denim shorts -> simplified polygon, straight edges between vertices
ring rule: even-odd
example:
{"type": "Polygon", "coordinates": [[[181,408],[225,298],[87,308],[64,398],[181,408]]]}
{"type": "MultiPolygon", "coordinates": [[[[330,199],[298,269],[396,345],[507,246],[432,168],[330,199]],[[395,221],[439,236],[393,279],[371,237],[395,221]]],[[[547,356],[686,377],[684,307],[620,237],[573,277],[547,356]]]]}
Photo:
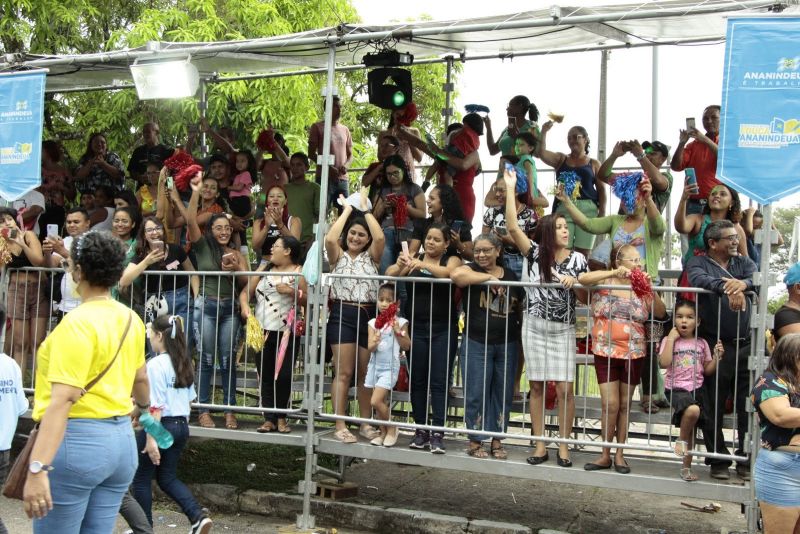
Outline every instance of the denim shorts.
{"type": "Polygon", "coordinates": [[[800,506],[800,453],[773,451],[762,448],[759,452],[756,460],[754,472],[754,479],[756,499],[761,502],[775,506],[796,508],[800,506]]]}

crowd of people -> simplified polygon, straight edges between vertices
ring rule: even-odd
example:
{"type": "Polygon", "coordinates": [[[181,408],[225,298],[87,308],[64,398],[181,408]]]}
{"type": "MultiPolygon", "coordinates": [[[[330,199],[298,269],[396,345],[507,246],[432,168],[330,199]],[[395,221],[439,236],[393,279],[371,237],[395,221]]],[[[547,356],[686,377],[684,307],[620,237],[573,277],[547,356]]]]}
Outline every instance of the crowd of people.
{"type": "MultiPolygon", "coordinates": [[[[351,132],[340,122],[341,102],[334,97],[327,206],[339,214],[326,230],[323,251],[331,272],[325,340],[333,372],[331,391],[335,439],[354,444],[361,437],[378,446],[395,446],[398,435],[387,404],[404,365],[408,367],[411,410],[416,428],[410,447],[445,454],[445,416],[454,379],[462,383],[469,456],[507,459],[502,440],[525,373],[534,444],[528,464],[549,462],[544,426],[546,384],[554,382],[559,406],[559,438],[570,438],[575,415],[576,305],[587,304],[592,317],[591,348],[601,399],[603,452],[583,469],[631,472],[624,455],[634,391],[641,386],[642,409],[651,413],[670,406],[679,435],[674,451],[684,459],[680,477],[691,482],[695,427],[702,427],[706,451],[729,456],[721,423],[730,397],[737,417],[737,456],[745,456],[753,280],[761,250],[752,237],[763,221],[754,209],[743,210],[737,191],[715,179],[720,106],[704,109],[701,129],[681,130],[674,154],[660,141],[620,140],[603,163],[591,158],[589,133],[581,125],[568,128],[564,153],[549,149],[548,135],[562,120],[556,116],[540,125],[537,107],[520,94],[508,101],[508,125],[495,141],[489,114],[469,113],[450,127],[443,147],[413,129],[415,105],[391,112],[387,129],[378,134],[378,158],[361,177],[353,176],[351,132]],[[657,288],[668,223],[686,237],[683,285],[708,291],[688,294],[671,305],[673,319],[662,335],[653,334],[652,322],[668,322],[668,309],[657,288]],[[482,168],[477,149],[484,134],[491,155],[500,154],[497,174],[485,199],[476,199],[474,184],[482,168]],[[673,187],[672,171],[693,168],[697,181],[686,181],[673,222],[662,215],[673,187]],[[537,182],[535,158],[556,171],[556,190],[544,195],[537,182]],[[361,419],[383,422],[379,429],[363,421],[355,436],[346,426],[353,384],[361,419]],[[615,163],[630,154],[641,170],[615,175],[615,163]],[[435,160],[423,180],[416,171],[423,153],[435,160]],[[619,213],[605,214],[611,191],[621,197],[619,213]],[[477,210],[484,212],[480,233],[471,227],[477,210]],[[643,294],[636,289],[643,278],[657,290],[643,294]]],[[[175,151],[160,142],[158,123],[147,123],[127,168],[100,133],[92,134],[75,168],[69,168],[57,142],[43,142],[42,186],[0,211],[9,280],[7,349],[24,373],[37,360],[35,418],[53,438],[40,457],[55,462],[60,435],[47,417],[77,418],[68,408],[85,377],[66,380],[71,363],[54,355],[54,335],[69,332],[60,326],[45,339],[50,315],[75,328],[79,320],[90,320],[87,298],[124,302],[153,327],[148,340],[131,335],[124,346],[138,344],[151,358],[145,368],[141,354],[126,361],[131,376],[174,380],[176,389],[158,397],[168,407],[160,416],[177,443],[169,454],[139,435],[139,461],[133,491],[151,523],[149,481],[154,475],[196,526],[205,519],[187,489],[175,480],[174,467],[185,440],[196,375],[200,426],[215,427],[210,405],[225,405],[224,427],[238,429],[236,376],[243,325],[256,320],[265,342],[253,359],[259,378],[259,405],[266,410],[259,432],[292,432],[285,413],[290,407],[292,371],[300,343],[290,317],[303,312],[308,291],[301,267],[314,239],[314,226],[326,217],[319,207],[322,165],[310,166],[323,151],[323,122],[309,129],[307,152],[291,152],[281,135],[267,128],[259,137],[258,152],[236,147],[230,129],[214,130],[205,120],[200,126],[214,142],[214,151],[181,190],[166,163],[175,151]],[[115,241],[96,245],[122,257],[119,275],[94,284],[74,275],[47,275],[23,267],[75,268],[83,260],[75,255],[98,231],[109,231],[115,241]],[[198,375],[188,358],[196,348],[198,375]]],[[[800,266],[785,277],[791,298],[776,323],[781,358],[753,391],[785,386],[798,354],[790,349],[800,317],[800,266]]],[[[795,404],[775,408],[771,392],[754,401],[761,416],[776,426],[772,444],[782,448],[788,423],[798,428],[795,404]]],[[[713,478],[729,479],[730,460],[706,456],[713,478]]],[[[569,446],[558,442],[557,465],[572,467],[569,446]]],[[[126,414],[119,399],[112,409],[95,412],[106,417],[126,414]]],[[[749,461],[736,464],[737,475],[749,480],[749,461]]],[[[112,501],[128,489],[122,483],[108,490],[112,501]]],[[[125,309],[102,303],[111,318],[125,309]]],[[[175,150],[191,154],[194,139],[175,150]]],[[[796,400],[797,374],[787,393],[796,400]]],[[[140,390],[136,404],[147,404],[140,390]]]]}

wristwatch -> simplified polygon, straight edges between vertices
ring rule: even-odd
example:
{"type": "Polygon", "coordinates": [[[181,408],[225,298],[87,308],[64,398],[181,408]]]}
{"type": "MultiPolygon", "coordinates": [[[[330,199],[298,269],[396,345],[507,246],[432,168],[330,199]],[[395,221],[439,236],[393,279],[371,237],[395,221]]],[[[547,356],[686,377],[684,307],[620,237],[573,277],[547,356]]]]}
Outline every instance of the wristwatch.
{"type": "Polygon", "coordinates": [[[39,461],[32,461],[29,465],[29,469],[30,473],[35,474],[42,472],[47,472],[51,471],[55,468],[51,465],[44,464],[39,461]]]}

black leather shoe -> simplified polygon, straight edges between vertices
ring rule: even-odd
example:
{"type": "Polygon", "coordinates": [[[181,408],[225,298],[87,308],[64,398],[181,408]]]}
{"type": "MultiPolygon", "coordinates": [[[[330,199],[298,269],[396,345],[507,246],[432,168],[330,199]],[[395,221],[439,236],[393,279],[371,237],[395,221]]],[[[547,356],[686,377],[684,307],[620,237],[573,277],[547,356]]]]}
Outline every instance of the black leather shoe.
{"type": "Polygon", "coordinates": [[[611,468],[612,466],[611,464],[607,465],[602,465],[594,463],[588,463],[584,465],[584,470],[589,471],[606,470],[611,468]]]}
{"type": "Polygon", "coordinates": [[[624,474],[628,474],[632,471],[628,465],[623,465],[615,463],[614,468],[617,473],[624,474]]]}
{"type": "Polygon", "coordinates": [[[527,462],[532,465],[538,465],[548,461],[549,459],[549,452],[547,452],[542,456],[531,456],[526,459],[527,462]]]}
{"type": "Polygon", "coordinates": [[[557,456],[557,464],[562,467],[566,467],[567,468],[572,467],[573,464],[570,458],[563,458],[558,455],[557,456]]]}

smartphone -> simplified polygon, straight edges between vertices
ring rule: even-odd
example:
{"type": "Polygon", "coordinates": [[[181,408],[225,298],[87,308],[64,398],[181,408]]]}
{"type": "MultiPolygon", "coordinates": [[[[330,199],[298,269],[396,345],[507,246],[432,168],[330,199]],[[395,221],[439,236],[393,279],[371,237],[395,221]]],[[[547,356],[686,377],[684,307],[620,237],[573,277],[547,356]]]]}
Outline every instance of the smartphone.
{"type": "Polygon", "coordinates": [[[508,118],[508,129],[511,130],[512,130],[517,128],[516,124],[516,120],[514,117],[510,116],[508,118]]]}
{"type": "Polygon", "coordinates": [[[451,226],[451,228],[454,232],[459,233],[463,225],[464,221],[460,220],[454,220],[451,226]]]}
{"type": "Polygon", "coordinates": [[[49,237],[57,237],[59,236],[58,225],[54,224],[48,224],[46,227],[46,236],[49,237]]]}
{"type": "Polygon", "coordinates": [[[402,241],[401,244],[402,252],[406,255],[410,254],[409,253],[408,241],[402,241]]]}
{"type": "Polygon", "coordinates": [[[172,176],[168,176],[166,182],[166,186],[168,190],[172,190],[174,187],[174,180],[172,176]]]}
{"type": "Polygon", "coordinates": [[[2,228],[1,230],[0,228],[0,236],[7,239],[16,239],[18,233],[17,229],[6,228],[2,228]]]}
{"type": "Polygon", "coordinates": [[[224,263],[233,259],[235,255],[233,252],[225,254],[222,257],[222,262],[224,263]]]}
{"type": "Polygon", "coordinates": [[[690,118],[686,118],[686,130],[688,131],[696,128],[696,122],[694,117],[688,117],[690,118]]]}
{"type": "Polygon", "coordinates": [[[165,250],[164,242],[160,240],[155,240],[151,242],[152,246],[156,249],[161,249],[165,250]]]}
{"type": "Polygon", "coordinates": [[[687,185],[693,186],[694,194],[699,193],[699,187],[698,187],[696,174],[694,168],[685,168],[684,171],[687,185]]]}

